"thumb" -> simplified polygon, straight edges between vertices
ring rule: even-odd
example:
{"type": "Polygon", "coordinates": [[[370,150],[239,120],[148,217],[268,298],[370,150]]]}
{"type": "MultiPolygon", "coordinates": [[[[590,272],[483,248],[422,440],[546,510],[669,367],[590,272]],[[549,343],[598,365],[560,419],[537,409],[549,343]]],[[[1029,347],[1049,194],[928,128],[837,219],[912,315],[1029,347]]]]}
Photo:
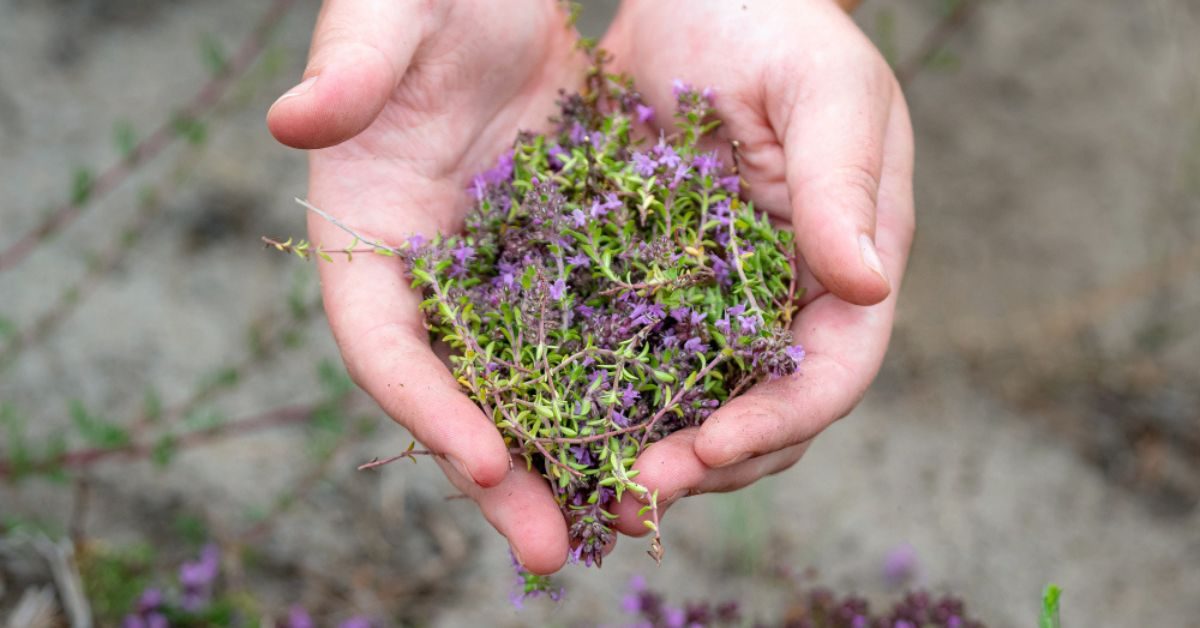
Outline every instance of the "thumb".
{"type": "Polygon", "coordinates": [[[318,17],[308,63],[301,82],[277,100],[267,114],[267,126],[278,141],[293,148],[314,149],[335,145],[356,136],[373,122],[400,81],[420,41],[422,16],[414,2],[403,0],[326,0],[318,17]]]}

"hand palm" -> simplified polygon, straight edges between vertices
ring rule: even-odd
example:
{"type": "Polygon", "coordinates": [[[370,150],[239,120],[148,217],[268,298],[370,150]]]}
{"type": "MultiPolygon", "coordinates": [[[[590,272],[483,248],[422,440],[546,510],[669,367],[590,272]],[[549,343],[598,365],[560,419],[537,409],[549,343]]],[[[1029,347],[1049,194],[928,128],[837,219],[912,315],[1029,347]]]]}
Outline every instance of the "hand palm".
{"type": "MultiPolygon", "coordinates": [[[[385,15],[347,14],[349,4],[327,3],[317,26],[308,74],[321,76],[301,96],[280,99],[267,118],[274,134],[287,144],[320,149],[311,152],[309,201],[368,238],[398,245],[416,233],[425,236],[460,231],[468,203],[467,186],[474,174],[489,167],[522,129],[536,130],[545,124],[560,88],[571,89],[582,79],[583,55],[574,51],[575,35],[555,1],[511,4],[480,1],[446,3],[424,30],[428,37],[376,26],[412,23],[413,10],[383,3],[385,15]]],[[[320,265],[326,311],[351,376],[392,416],[432,450],[447,457],[440,462],[455,486],[478,502],[486,517],[507,537],[528,568],[541,573],[560,568],[568,552],[566,524],[547,486],[537,473],[511,472],[508,451],[494,426],[457,387],[452,375],[432,352],[418,307],[420,296],[409,288],[397,259],[361,255],[352,261],[320,265]]],[[[332,250],[345,245],[351,238],[320,217],[309,216],[310,240],[332,250]]]]}
{"type": "MultiPolygon", "coordinates": [[[[796,229],[800,260],[800,283],[806,290],[804,305],[793,326],[793,334],[809,353],[799,376],[762,384],[720,410],[701,428],[679,432],[650,447],[638,460],[639,478],[668,504],[678,497],[693,493],[736,489],[794,464],[815,435],[854,407],[879,368],[888,340],[899,286],[912,236],[912,138],[903,98],[888,67],[844,13],[833,3],[687,1],[627,1],[602,45],[614,56],[614,69],[630,74],[658,113],[656,122],[670,131],[674,79],[716,89],[716,110],[723,121],[713,145],[731,159],[731,141],[737,140],[740,172],[748,187],[742,192],[776,219],[796,229]]],[[[622,532],[645,534],[633,503],[619,505],[622,532]]]]}

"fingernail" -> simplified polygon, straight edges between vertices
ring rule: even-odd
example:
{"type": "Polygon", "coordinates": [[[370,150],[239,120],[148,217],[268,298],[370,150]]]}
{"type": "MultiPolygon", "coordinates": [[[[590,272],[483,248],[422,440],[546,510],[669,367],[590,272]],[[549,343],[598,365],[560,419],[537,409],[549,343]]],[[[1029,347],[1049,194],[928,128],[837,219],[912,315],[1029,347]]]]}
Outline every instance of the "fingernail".
{"type": "Polygon", "coordinates": [[[524,562],[520,555],[515,546],[510,545],[510,552],[515,562],[523,569],[524,567],[524,562]]]}
{"type": "Polygon", "coordinates": [[[879,255],[872,239],[866,234],[861,234],[859,238],[860,254],[865,265],[891,285],[883,266],[882,261],[879,255]]]}
{"type": "Polygon", "coordinates": [[[278,98],[274,103],[277,104],[282,101],[289,98],[301,95],[309,91],[320,75],[315,75],[306,79],[278,98]]]}
{"type": "Polygon", "coordinates": [[[446,458],[457,471],[465,477],[469,478],[473,482],[477,483],[464,463],[452,456],[447,455],[446,458]]]}

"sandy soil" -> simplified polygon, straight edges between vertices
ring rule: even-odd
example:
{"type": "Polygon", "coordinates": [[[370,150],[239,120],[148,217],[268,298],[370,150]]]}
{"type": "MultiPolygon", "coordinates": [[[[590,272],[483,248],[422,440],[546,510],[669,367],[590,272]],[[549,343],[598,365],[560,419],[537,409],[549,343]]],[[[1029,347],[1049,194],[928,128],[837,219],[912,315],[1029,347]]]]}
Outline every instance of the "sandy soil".
{"type": "MultiPolygon", "coordinates": [[[[1189,0],[1073,0],[1054,3],[992,0],[973,16],[907,88],[918,144],[918,232],[891,355],[880,379],[859,410],[829,430],[796,468],[739,494],[688,499],[666,521],[668,561],[654,570],[640,540],[624,539],[602,571],[567,570],[568,602],[511,610],[505,546],[466,502],[442,500],[450,489],[431,464],[397,467],[373,476],[354,473],[353,464],[407,445],[405,434],[380,419],[371,438],[346,438],[304,498],[257,539],[261,581],[253,583],[277,609],[299,600],[334,616],[356,610],[442,626],[620,623],[619,601],[628,576],[640,572],[675,599],[733,596],[766,605],[783,595],[777,568],[816,569],[824,582],[882,598],[890,592],[879,571],[887,550],[908,542],[919,552],[918,584],[960,593],[991,626],[1031,626],[1041,586],[1054,581],[1065,587],[1067,615],[1074,626],[1186,626],[1200,618],[1200,360],[1200,68],[1200,6],[1189,0]]],[[[137,214],[145,186],[163,186],[161,206],[117,269],[90,281],[59,327],[0,374],[0,400],[20,410],[38,435],[68,424],[69,399],[110,417],[136,416],[150,388],[169,406],[185,398],[201,379],[247,354],[248,332],[288,324],[288,298],[313,299],[312,270],[260,249],[259,235],[301,235],[304,217],[290,199],[305,192],[304,157],[273,145],[261,122],[267,106],[299,73],[316,5],[305,1],[284,19],[264,59],[213,115],[203,147],[174,146],[0,281],[0,316],[26,330],[137,214]]],[[[258,16],[261,3],[0,0],[0,246],[14,240],[68,193],[74,168],[113,161],[112,124],[126,119],[144,134],[207,80],[198,42],[212,35],[231,49],[258,16]]],[[[188,451],[164,470],[145,462],[100,464],[92,472],[87,534],[111,544],[147,538],[168,547],[177,542],[170,522],[180,512],[202,513],[218,538],[250,529],[273,499],[312,473],[312,434],[284,428],[188,451]]],[[[319,317],[295,325],[300,342],[255,365],[235,390],[203,406],[236,416],[317,398],[314,365],[337,355],[319,317]]],[[[907,59],[939,17],[939,1],[867,2],[858,20],[886,49],[907,59]]],[[[73,501],[69,487],[38,481],[0,488],[0,515],[42,518],[66,528],[73,501]]]]}

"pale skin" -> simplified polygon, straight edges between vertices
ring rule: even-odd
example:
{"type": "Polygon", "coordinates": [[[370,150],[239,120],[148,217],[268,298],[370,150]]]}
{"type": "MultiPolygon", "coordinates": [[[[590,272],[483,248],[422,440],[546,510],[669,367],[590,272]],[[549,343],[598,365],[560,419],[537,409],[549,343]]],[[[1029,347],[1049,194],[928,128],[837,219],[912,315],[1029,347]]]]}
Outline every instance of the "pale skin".
{"type": "MultiPolygon", "coordinates": [[[[878,370],[887,345],[913,230],[911,129],[902,95],[887,65],[845,13],[857,2],[825,0],[626,0],[601,45],[614,53],[614,69],[630,73],[663,120],[669,119],[673,78],[716,88],[718,113],[725,121],[717,144],[728,152],[728,140],[737,139],[748,197],[797,234],[806,302],[792,329],[809,354],[799,375],[760,385],[722,408],[702,427],[677,433],[649,447],[638,459],[639,481],[660,494],[663,509],[687,494],[737,489],[795,464],[816,434],[854,408],[878,370]]],[[[305,82],[280,99],[267,115],[271,133],[288,146],[310,149],[310,201],[367,236],[398,244],[413,233],[455,232],[462,226],[470,177],[490,164],[521,129],[543,130],[559,88],[575,88],[585,62],[554,0],[497,3],[487,0],[326,0],[317,23],[305,82]]],[[[487,417],[463,393],[432,349],[400,263],[390,258],[370,256],[321,266],[322,291],[331,326],[351,375],[388,413],[435,453],[452,484],[474,500],[528,570],[547,574],[562,568],[569,550],[566,524],[542,477],[511,463],[505,445],[487,417]]],[[[349,237],[320,218],[309,217],[310,240],[334,249],[349,237]]],[[[616,505],[620,531],[643,534],[634,499],[616,505]]]]}

